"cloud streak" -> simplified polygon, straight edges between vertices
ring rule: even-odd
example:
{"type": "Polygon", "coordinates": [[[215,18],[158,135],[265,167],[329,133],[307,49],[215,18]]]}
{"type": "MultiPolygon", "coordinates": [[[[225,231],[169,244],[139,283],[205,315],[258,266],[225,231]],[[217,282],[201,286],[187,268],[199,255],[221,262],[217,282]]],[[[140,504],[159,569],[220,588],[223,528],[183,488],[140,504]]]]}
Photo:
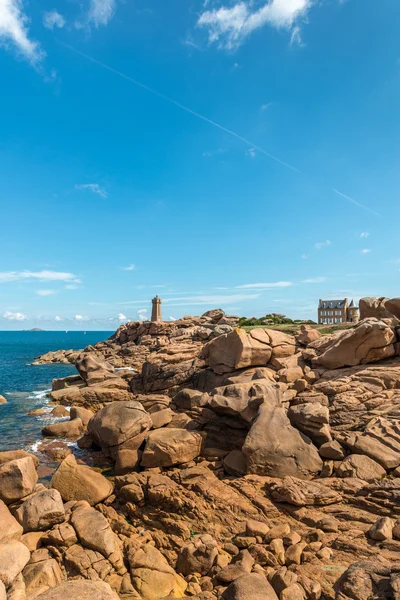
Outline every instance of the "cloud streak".
{"type": "Polygon", "coordinates": [[[318,250],[322,249],[321,248],[330,246],[331,244],[330,240],[327,240],[323,242],[319,242],[315,243],[315,248],[318,250]]]}
{"type": "Polygon", "coordinates": [[[35,293],[40,296],[44,296],[43,297],[52,295],[57,294],[57,291],[55,290],[44,289],[42,290],[37,290],[35,293]]]}
{"type": "Polygon", "coordinates": [[[238,289],[268,289],[281,288],[285,288],[293,286],[293,282],[285,281],[279,281],[281,282],[265,283],[258,283],[246,284],[238,286],[235,287],[238,289]]]}
{"type": "Polygon", "coordinates": [[[80,281],[73,273],[52,271],[44,270],[35,272],[26,270],[27,271],[16,271],[0,272],[0,283],[6,283],[24,280],[55,281],[60,281],[80,283],[80,281]]]}
{"type": "Polygon", "coordinates": [[[107,192],[101,187],[96,183],[92,183],[90,184],[75,184],[75,189],[80,190],[88,190],[94,193],[99,195],[103,198],[107,198],[108,196],[107,192]]]}
{"type": "Polygon", "coordinates": [[[308,284],[321,283],[327,281],[327,278],[323,276],[319,276],[321,277],[310,278],[303,280],[302,283],[308,284]]]}
{"type": "Polygon", "coordinates": [[[8,48],[10,44],[17,50],[17,52],[32,64],[36,65],[44,58],[45,54],[41,49],[39,43],[30,39],[27,26],[28,18],[23,11],[23,5],[21,0],[0,0],[0,45],[8,48]]]}

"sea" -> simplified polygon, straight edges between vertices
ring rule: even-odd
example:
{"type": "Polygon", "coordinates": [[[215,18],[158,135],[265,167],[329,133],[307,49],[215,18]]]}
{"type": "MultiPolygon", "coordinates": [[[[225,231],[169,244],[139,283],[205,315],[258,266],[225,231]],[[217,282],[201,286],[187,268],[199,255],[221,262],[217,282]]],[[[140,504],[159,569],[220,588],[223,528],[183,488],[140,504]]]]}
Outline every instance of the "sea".
{"type": "Polygon", "coordinates": [[[109,338],[112,332],[108,331],[68,331],[0,331],[0,394],[6,398],[7,404],[0,404],[0,451],[18,449],[23,449],[35,452],[42,439],[41,432],[42,427],[58,420],[49,415],[54,406],[50,405],[48,394],[51,390],[51,386],[53,378],[59,378],[78,373],[73,365],[56,364],[33,366],[34,358],[47,352],[62,349],[83,349],[87,346],[109,338]],[[28,413],[38,409],[45,409],[46,413],[39,416],[29,416],[28,413]]]}

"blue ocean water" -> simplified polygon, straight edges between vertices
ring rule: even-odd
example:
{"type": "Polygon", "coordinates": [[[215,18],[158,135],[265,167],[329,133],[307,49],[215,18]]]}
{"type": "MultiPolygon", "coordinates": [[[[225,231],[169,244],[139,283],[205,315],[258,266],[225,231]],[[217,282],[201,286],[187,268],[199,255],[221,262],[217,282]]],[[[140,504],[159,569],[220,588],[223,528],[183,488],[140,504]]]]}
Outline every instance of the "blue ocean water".
{"type": "Polygon", "coordinates": [[[48,407],[47,392],[51,390],[52,379],[64,377],[77,373],[74,365],[62,365],[58,364],[33,366],[31,364],[34,358],[46,352],[62,349],[82,349],[89,345],[106,339],[110,336],[111,332],[88,331],[88,333],[72,331],[67,333],[63,331],[0,331],[0,394],[7,399],[7,404],[0,404],[0,451],[21,448],[29,450],[34,448],[36,444],[41,438],[41,430],[44,425],[55,420],[47,414],[39,416],[27,416],[30,411],[46,407],[48,414],[53,407],[48,407]]]}

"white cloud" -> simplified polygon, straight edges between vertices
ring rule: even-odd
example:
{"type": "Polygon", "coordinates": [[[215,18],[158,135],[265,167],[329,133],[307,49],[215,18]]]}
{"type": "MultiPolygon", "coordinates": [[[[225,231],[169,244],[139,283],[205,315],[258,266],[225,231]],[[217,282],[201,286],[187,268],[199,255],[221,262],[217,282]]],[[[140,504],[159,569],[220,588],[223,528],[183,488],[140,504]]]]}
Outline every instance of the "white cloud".
{"type": "Polygon", "coordinates": [[[135,270],[135,265],[133,264],[131,264],[126,267],[121,267],[122,270],[127,271],[131,271],[135,270]]]}
{"type": "Polygon", "coordinates": [[[292,36],[298,37],[300,33],[297,22],[305,16],[315,0],[272,0],[259,8],[253,9],[253,3],[249,0],[243,0],[231,7],[223,7],[203,12],[197,22],[197,27],[203,27],[207,29],[210,43],[218,43],[219,48],[234,49],[241,45],[248,36],[256,30],[267,25],[277,29],[285,29],[292,32],[292,36]]]}
{"type": "Polygon", "coordinates": [[[268,109],[272,104],[272,102],[268,102],[268,103],[261,105],[261,108],[260,106],[261,111],[264,111],[268,109]]]}
{"type": "Polygon", "coordinates": [[[327,240],[323,242],[318,242],[315,244],[315,248],[319,250],[320,249],[324,247],[330,246],[331,244],[330,240],[327,240]]]}
{"type": "Polygon", "coordinates": [[[317,283],[321,283],[327,281],[327,278],[323,276],[319,276],[321,277],[310,278],[303,280],[302,283],[310,284],[317,283]]]}
{"type": "Polygon", "coordinates": [[[28,316],[22,313],[18,312],[13,313],[9,311],[7,311],[3,314],[3,318],[10,321],[24,321],[28,319],[28,316]]]}
{"type": "Polygon", "coordinates": [[[96,28],[102,25],[107,25],[113,16],[115,11],[116,5],[115,0],[91,0],[90,5],[88,16],[88,22],[93,24],[96,28]]]}
{"type": "Polygon", "coordinates": [[[24,271],[16,271],[0,272],[0,283],[5,283],[23,280],[27,280],[31,279],[43,281],[72,281],[76,283],[80,283],[80,280],[76,278],[74,274],[66,272],[62,272],[50,271],[45,270],[36,272],[26,270],[24,271]]]}
{"type": "Polygon", "coordinates": [[[62,321],[63,320],[60,316],[56,316],[54,320],[58,322],[62,321]]]}
{"type": "Polygon", "coordinates": [[[255,158],[256,154],[256,150],[253,148],[251,148],[247,150],[247,153],[252,159],[255,158]]]}
{"type": "MultiPolygon", "coordinates": [[[[78,289],[78,285],[76,284],[68,284],[64,286],[65,289],[72,290],[78,289]]],[[[77,283],[80,283],[79,279],[78,281],[77,279],[77,283]]]]}
{"type": "Polygon", "coordinates": [[[76,315],[75,318],[76,321],[84,321],[88,320],[88,317],[80,315],[76,315]]]}
{"type": "Polygon", "coordinates": [[[302,46],[303,46],[301,34],[301,28],[298,26],[293,27],[291,34],[290,43],[291,46],[295,45],[302,46]]]}
{"type": "Polygon", "coordinates": [[[14,46],[20,54],[32,64],[37,65],[46,54],[41,50],[38,42],[33,41],[29,38],[29,34],[27,24],[29,20],[23,11],[23,7],[22,0],[0,0],[0,46],[8,47],[10,44],[14,46]]]}
{"type": "Polygon", "coordinates": [[[238,289],[246,289],[244,288],[253,289],[263,289],[280,288],[284,288],[292,286],[293,284],[292,282],[284,281],[279,281],[281,282],[267,283],[258,283],[248,284],[237,286],[235,287],[238,289]]]}
{"type": "Polygon", "coordinates": [[[370,232],[363,232],[360,234],[360,238],[368,238],[370,234],[368,233],[370,232]]]}
{"type": "Polygon", "coordinates": [[[169,318],[170,321],[176,321],[177,319],[175,317],[171,316],[169,318]]]}
{"type": "Polygon", "coordinates": [[[140,309],[136,311],[139,318],[139,320],[145,320],[147,317],[148,310],[146,309],[140,309]]]}
{"type": "Polygon", "coordinates": [[[57,28],[63,28],[66,23],[65,18],[61,14],[56,11],[58,10],[53,10],[44,13],[43,19],[43,23],[44,27],[52,30],[56,27],[57,28]]]}
{"type": "Polygon", "coordinates": [[[55,290],[43,289],[45,290],[37,290],[35,293],[40,296],[48,296],[53,295],[57,293],[57,291],[55,290]]]}
{"type": "Polygon", "coordinates": [[[309,257],[310,256],[304,253],[301,255],[301,257],[303,260],[307,260],[309,257]]]}
{"type": "Polygon", "coordinates": [[[90,184],[75,184],[75,189],[80,190],[89,190],[94,193],[97,194],[103,198],[107,198],[108,196],[107,192],[101,187],[96,183],[92,183],[90,184]]]}
{"type": "Polygon", "coordinates": [[[122,324],[122,322],[126,322],[128,320],[126,316],[122,313],[119,313],[117,319],[118,317],[118,322],[119,320],[122,324]]]}
{"type": "Polygon", "coordinates": [[[367,254],[371,252],[371,250],[369,249],[363,249],[359,252],[361,252],[361,254],[367,254]]]}

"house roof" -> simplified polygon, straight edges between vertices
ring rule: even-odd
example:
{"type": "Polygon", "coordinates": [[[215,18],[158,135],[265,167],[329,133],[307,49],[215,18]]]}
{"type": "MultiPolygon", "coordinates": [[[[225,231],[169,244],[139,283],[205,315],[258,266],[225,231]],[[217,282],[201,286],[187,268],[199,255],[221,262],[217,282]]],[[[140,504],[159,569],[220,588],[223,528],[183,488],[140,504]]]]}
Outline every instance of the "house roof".
{"type": "Polygon", "coordinates": [[[322,309],[341,309],[345,308],[346,303],[346,299],[341,299],[343,300],[320,300],[319,304],[319,308],[322,309]]]}

